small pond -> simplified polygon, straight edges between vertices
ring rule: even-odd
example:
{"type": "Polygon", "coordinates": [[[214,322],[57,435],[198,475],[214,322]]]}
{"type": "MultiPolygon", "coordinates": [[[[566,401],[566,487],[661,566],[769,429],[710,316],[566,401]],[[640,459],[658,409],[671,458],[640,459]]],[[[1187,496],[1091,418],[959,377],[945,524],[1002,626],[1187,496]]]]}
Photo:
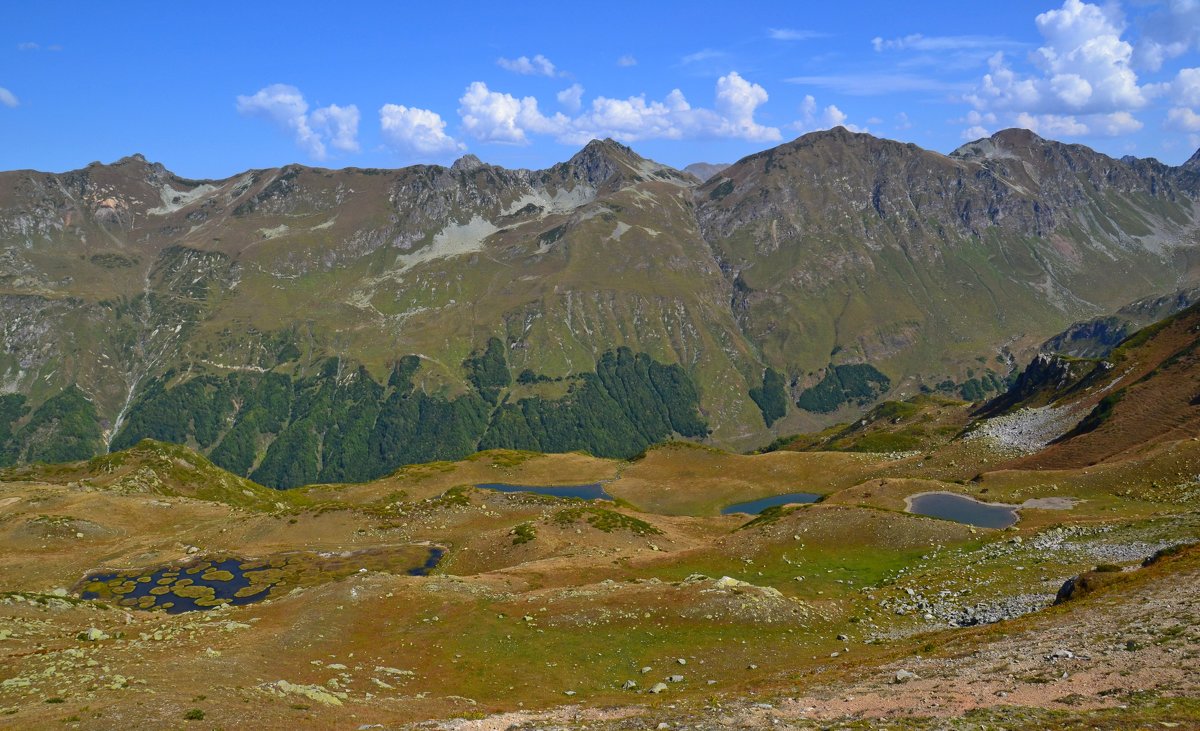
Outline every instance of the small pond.
{"type": "Polygon", "coordinates": [[[1000,529],[1007,528],[1018,521],[1017,506],[1011,505],[985,503],[966,496],[952,493],[934,492],[912,496],[908,501],[908,511],[915,514],[944,519],[980,527],[1000,529]]]}
{"type": "Polygon", "coordinates": [[[757,515],[767,508],[791,504],[804,504],[818,502],[822,496],[818,494],[799,492],[771,496],[750,501],[730,505],[723,508],[720,514],[733,514],[737,513],[757,515]]]}
{"type": "Polygon", "coordinates": [[[220,556],[152,568],[93,573],[86,576],[77,588],[82,599],[109,601],[123,607],[142,609],[162,609],[171,614],[208,609],[223,605],[240,606],[290,591],[293,587],[336,580],[364,570],[399,572],[420,576],[427,575],[443,557],[444,549],[435,546],[427,548],[423,559],[418,559],[411,546],[403,550],[374,550],[338,553],[297,553],[260,560],[246,560],[231,556],[220,556]]]}
{"type": "Polygon", "coordinates": [[[604,500],[613,501],[613,497],[606,492],[601,483],[563,486],[529,486],[500,483],[487,483],[475,485],[479,488],[493,490],[506,493],[530,493],[552,497],[575,498],[587,500],[604,500]]]}

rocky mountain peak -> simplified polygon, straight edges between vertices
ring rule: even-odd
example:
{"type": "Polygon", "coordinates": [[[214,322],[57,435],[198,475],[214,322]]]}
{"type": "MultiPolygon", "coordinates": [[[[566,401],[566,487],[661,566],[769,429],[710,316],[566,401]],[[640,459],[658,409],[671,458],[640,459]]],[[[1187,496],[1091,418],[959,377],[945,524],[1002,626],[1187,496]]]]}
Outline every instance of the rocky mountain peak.
{"type": "Polygon", "coordinates": [[[601,140],[592,140],[560,167],[572,178],[597,188],[616,176],[639,169],[646,160],[629,148],[609,138],[601,140]]]}
{"type": "Polygon", "coordinates": [[[1045,140],[1030,130],[1019,128],[1011,128],[999,131],[989,137],[966,143],[952,152],[949,157],[967,160],[1004,159],[1023,158],[1030,149],[1046,144],[1045,140]]]}
{"type": "Polygon", "coordinates": [[[451,167],[453,171],[468,172],[476,170],[485,166],[485,165],[476,155],[468,153],[455,160],[451,167]]]}

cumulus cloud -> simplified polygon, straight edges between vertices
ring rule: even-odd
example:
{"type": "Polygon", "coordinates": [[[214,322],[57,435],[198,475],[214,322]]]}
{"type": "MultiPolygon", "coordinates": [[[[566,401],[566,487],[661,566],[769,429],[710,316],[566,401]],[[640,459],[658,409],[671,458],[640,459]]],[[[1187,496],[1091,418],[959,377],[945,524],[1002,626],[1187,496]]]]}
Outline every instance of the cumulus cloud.
{"type": "Polygon", "coordinates": [[[789,128],[798,132],[807,132],[828,129],[841,126],[852,132],[869,132],[868,128],[855,125],[848,121],[848,115],[835,105],[829,105],[820,110],[814,96],[806,95],[800,106],[800,118],[788,126],[789,128]]]}
{"type": "Polygon", "coordinates": [[[536,98],[529,96],[519,99],[510,94],[492,91],[482,82],[472,82],[459,101],[459,114],[466,132],[480,141],[514,144],[528,144],[527,132],[546,134],[559,134],[568,126],[569,120],[560,113],[547,118],[539,109],[536,98]]]}
{"type": "Polygon", "coordinates": [[[580,84],[576,83],[557,93],[556,97],[560,105],[572,112],[577,112],[581,107],[581,101],[584,89],[580,84]]]}
{"type": "Polygon", "coordinates": [[[1014,69],[1002,51],[989,58],[989,71],[964,99],[980,112],[987,111],[1005,114],[1017,123],[1044,134],[1072,136],[1091,134],[1117,135],[1140,129],[1142,125],[1132,114],[1146,106],[1155,89],[1140,84],[1132,63],[1134,46],[1122,38],[1126,24],[1116,5],[1100,6],[1076,0],[1065,0],[1061,8],[1039,14],[1034,20],[1044,42],[1031,56],[1036,73],[1024,74],[1014,69]]]}
{"type": "Polygon", "coordinates": [[[1195,0],[1169,0],[1143,18],[1140,37],[1134,48],[1134,60],[1136,66],[1152,71],[1158,71],[1166,60],[1178,57],[1191,50],[1200,49],[1200,3],[1195,0]]]}
{"type": "Polygon", "coordinates": [[[552,77],[559,75],[556,66],[548,58],[541,54],[537,54],[532,59],[526,56],[521,56],[515,59],[499,58],[496,62],[500,67],[511,72],[524,75],[538,75],[552,77]]]}
{"type": "Polygon", "coordinates": [[[333,105],[314,110],[312,114],[308,113],[309,106],[302,93],[294,86],[283,84],[273,84],[260,90],[251,96],[238,95],[236,105],[238,113],[267,119],[291,134],[298,146],[314,159],[323,160],[327,158],[326,142],[342,151],[354,151],[358,150],[357,135],[359,113],[355,104],[344,107],[333,105]]]}
{"type": "Polygon", "coordinates": [[[961,137],[967,140],[973,140],[991,135],[994,127],[998,120],[997,116],[990,112],[982,113],[976,110],[971,110],[962,118],[950,120],[950,122],[969,125],[961,132],[961,137]]]}
{"type": "Polygon", "coordinates": [[[358,152],[360,148],[357,140],[357,136],[360,114],[356,105],[351,105],[344,107],[333,104],[316,110],[311,114],[311,122],[313,127],[318,133],[330,139],[330,143],[334,148],[346,152],[358,152]]]}
{"type": "Polygon", "coordinates": [[[734,71],[718,79],[716,90],[716,108],[724,116],[717,136],[739,138],[748,140],[765,141],[777,140],[781,137],[777,129],[759,124],[753,119],[756,109],[768,101],[768,94],[761,85],[747,81],[734,71]]]}
{"type": "MultiPolygon", "coordinates": [[[[521,98],[489,89],[484,82],[473,82],[459,100],[459,113],[465,133],[480,141],[527,145],[530,134],[549,135],[561,142],[575,144],[602,137],[611,137],[628,142],[649,139],[674,139],[715,137],[777,142],[782,136],[777,128],[759,124],[755,119],[756,110],[769,98],[764,88],[732,72],[719,78],[716,85],[715,103],[712,109],[692,107],[680,90],[673,90],[661,101],[649,100],[643,95],[624,98],[597,97],[573,116],[542,113],[536,98],[529,96],[521,98]]],[[[569,108],[576,95],[573,86],[559,94],[559,101],[569,108]]],[[[581,103],[581,86],[578,91],[581,103]]]]}
{"type": "Polygon", "coordinates": [[[430,110],[409,107],[402,105],[386,104],[379,109],[381,130],[383,137],[393,149],[409,154],[423,156],[441,156],[456,153],[465,149],[464,145],[445,133],[446,123],[439,114],[430,110]]]}
{"type": "Polygon", "coordinates": [[[17,97],[10,91],[6,88],[0,86],[0,105],[10,108],[18,107],[20,103],[17,97]]]}
{"type": "Polygon", "coordinates": [[[1195,107],[1200,107],[1200,68],[1185,68],[1180,70],[1170,86],[1172,97],[1177,104],[1195,107]]]}
{"type": "Polygon", "coordinates": [[[637,58],[632,55],[627,54],[619,57],[616,62],[618,67],[632,67],[638,64],[637,58]]]}
{"type": "Polygon", "coordinates": [[[1183,107],[1169,109],[1166,120],[1166,126],[1171,129],[1177,130],[1183,132],[1200,132],[1200,115],[1191,109],[1183,107]]]}

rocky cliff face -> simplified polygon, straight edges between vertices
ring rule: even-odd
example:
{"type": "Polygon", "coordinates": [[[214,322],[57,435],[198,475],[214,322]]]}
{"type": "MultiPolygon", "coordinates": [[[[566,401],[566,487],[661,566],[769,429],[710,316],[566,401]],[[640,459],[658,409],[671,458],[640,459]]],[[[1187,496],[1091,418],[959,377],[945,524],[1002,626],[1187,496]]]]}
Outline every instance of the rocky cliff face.
{"type": "MultiPolygon", "coordinates": [[[[279,375],[296,384],[362,372],[382,385],[405,355],[419,358],[412,389],[447,401],[474,392],[464,365],[494,337],[500,342],[514,379],[478,418],[498,418],[502,401],[570,402],[605,354],[622,345],[660,364],[678,364],[694,385],[712,440],[727,446],[753,446],[769,439],[760,410],[748,396],[770,366],[787,414],[769,419],[780,433],[845,418],[857,406],[820,401],[828,416],[795,406],[800,395],[837,375],[861,373],[902,393],[924,383],[958,382],[1000,372],[1068,323],[1195,280],[1197,174],[1148,160],[1119,160],[1011,130],[945,155],[841,130],[812,134],[726,167],[706,182],[649,160],[612,141],[594,141],[569,160],[542,171],[506,170],[467,156],[449,167],[327,170],[294,165],[215,180],[187,180],[139,156],[63,174],[0,172],[0,293],[6,312],[0,355],[0,387],[26,400],[10,421],[13,435],[33,420],[38,406],[75,385],[92,406],[103,443],[112,443],[152,386],[167,390],[195,379],[279,375]]],[[[251,464],[259,465],[275,436],[263,431],[251,464]]],[[[191,422],[180,439],[196,440],[191,422]]]]}

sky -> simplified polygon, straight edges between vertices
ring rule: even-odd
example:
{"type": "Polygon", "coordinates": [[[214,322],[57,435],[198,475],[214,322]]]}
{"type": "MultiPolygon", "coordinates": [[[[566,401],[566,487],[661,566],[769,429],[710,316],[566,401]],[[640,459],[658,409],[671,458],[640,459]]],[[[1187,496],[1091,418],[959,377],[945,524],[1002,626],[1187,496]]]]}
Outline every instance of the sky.
{"type": "Polygon", "coordinates": [[[1179,165],[1200,147],[1200,0],[1127,0],[1096,4],[1072,0],[980,2],[647,2],[404,3],[238,2],[105,4],[44,1],[6,4],[0,20],[0,169],[69,170],[139,152],[187,178],[212,178],[295,162],[326,167],[397,167],[418,163],[448,163],[467,152],[505,167],[543,168],[568,158],[591,138],[615,137],[643,155],[679,167],[698,161],[729,162],[812,131],[838,125],[944,152],[1007,127],[1026,127],[1046,137],[1080,143],[1114,156],[1131,154],[1179,165]]]}

